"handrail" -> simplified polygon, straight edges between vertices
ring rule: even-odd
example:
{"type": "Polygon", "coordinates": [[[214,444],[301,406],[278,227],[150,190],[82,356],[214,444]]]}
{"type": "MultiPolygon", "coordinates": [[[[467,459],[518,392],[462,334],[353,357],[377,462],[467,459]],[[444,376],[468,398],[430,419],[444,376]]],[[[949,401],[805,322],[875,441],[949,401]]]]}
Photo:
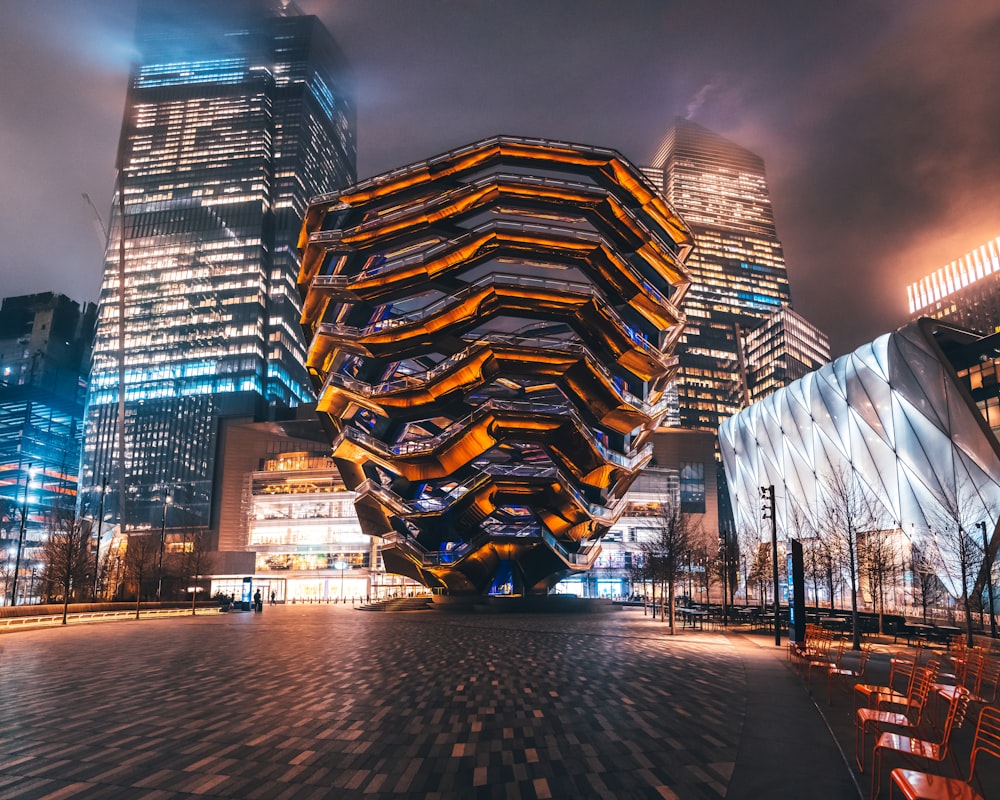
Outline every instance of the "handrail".
{"type": "Polygon", "coordinates": [[[423,439],[389,445],[372,435],[353,427],[345,427],[333,442],[334,452],[342,439],[347,438],[387,458],[406,456],[429,455],[448,439],[464,434],[470,426],[495,411],[506,411],[534,416],[547,412],[551,416],[565,417],[571,419],[579,430],[585,434],[585,439],[604,460],[629,471],[634,471],[644,460],[648,460],[652,452],[652,442],[630,456],[609,449],[598,440],[574,407],[568,404],[547,404],[501,400],[494,398],[478,406],[467,416],[450,424],[436,435],[423,439]]]}
{"type": "Polygon", "coordinates": [[[581,343],[562,340],[549,337],[527,337],[510,334],[492,333],[470,342],[468,346],[423,372],[398,376],[376,384],[371,384],[349,375],[332,371],[328,373],[320,392],[321,396],[334,385],[370,399],[397,391],[426,387],[439,377],[470,359],[477,351],[496,345],[511,347],[537,345],[537,349],[549,352],[554,351],[581,356],[590,368],[602,376],[620,400],[654,420],[667,411],[669,401],[662,397],[655,405],[635,395],[625,387],[624,381],[620,380],[581,343]]]}
{"type": "Polygon", "coordinates": [[[563,561],[572,566],[588,566],[595,560],[601,549],[598,543],[589,543],[583,553],[570,553],[553,534],[540,526],[532,525],[530,533],[524,534],[524,526],[497,526],[448,551],[429,551],[411,537],[395,532],[382,535],[383,541],[403,547],[424,566],[452,565],[466,557],[470,553],[476,551],[484,541],[498,536],[539,536],[563,561]]]}
{"type": "MultiPolygon", "coordinates": [[[[421,310],[405,317],[379,320],[363,327],[347,325],[340,323],[321,322],[316,327],[315,332],[316,336],[333,337],[348,341],[356,341],[371,334],[379,333],[427,318],[434,317],[426,312],[440,304],[457,305],[466,295],[472,293],[471,287],[479,289],[486,284],[498,284],[517,289],[524,285],[521,276],[491,274],[464,288],[448,298],[444,298],[421,310]],[[512,277],[517,281],[510,284],[501,284],[497,278],[512,277]]],[[[617,330],[626,336],[630,342],[646,355],[657,362],[664,363],[665,356],[663,350],[649,342],[644,334],[626,322],[612,305],[602,305],[601,310],[608,315],[617,330]]],[[[587,290],[580,293],[594,297],[600,297],[599,292],[592,285],[586,284],[587,290]]],[[[569,285],[581,285],[555,282],[555,287],[562,291],[569,285]]],[[[671,330],[679,332],[682,326],[673,326],[671,330]]]]}
{"type": "MultiPolygon", "coordinates": [[[[470,228],[455,238],[446,241],[433,243],[415,253],[396,258],[387,258],[353,276],[314,276],[310,284],[311,288],[347,289],[350,282],[369,281],[379,278],[388,273],[423,264],[446,252],[460,249],[466,242],[480,238],[486,233],[509,232],[531,235],[543,234],[570,243],[586,242],[599,246],[612,253],[619,252],[613,243],[602,233],[552,224],[516,222],[505,220],[491,220],[470,228]],[[340,282],[333,278],[344,278],[340,282]]],[[[676,317],[680,314],[678,307],[643,275],[628,258],[620,257],[618,266],[629,274],[633,281],[676,317]]],[[[338,244],[343,236],[343,231],[318,231],[310,235],[310,243],[321,244],[325,243],[338,244]]],[[[674,269],[682,269],[681,265],[673,264],[674,269]]],[[[351,253],[353,249],[345,248],[344,253],[351,253]]],[[[641,220],[635,219],[638,225],[642,225],[641,220]]],[[[377,220],[380,225],[385,220],[377,220]]],[[[337,251],[330,247],[327,251],[337,251]]]]}
{"type": "Polygon", "coordinates": [[[571,495],[578,505],[591,519],[613,522],[617,520],[627,502],[625,497],[618,498],[611,506],[591,503],[562,470],[555,466],[541,467],[491,465],[452,489],[442,497],[417,500],[408,500],[373,479],[367,479],[355,488],[356,496],[375,495],[402,517],[430,512],[439,513],[454,504],[462,497],[488,478],[511,475],[520,477],[553,478],[571,495]]]}
{"type": "MultiPolygon", "coordinates": [[[[59,612],[34,615],[26,615],[10,617],[0,617],[0,628],[22,628],[34,625],[45,625],[62,624],[63,614],[59,612]]],[[[67,623],[110,620],[115,619],[136,619],[135,607],[126,609],[80,612],[67,612],[67,623]]],[[[191,615],[191,609],[189,605],[184,607],[166,609],[140,608],[140,617],[191,615]]],[[[198,612],[210,611],[216,614],[218,606],[214,604],[207,608],[203,604],[195,608],[198,612]]]]}

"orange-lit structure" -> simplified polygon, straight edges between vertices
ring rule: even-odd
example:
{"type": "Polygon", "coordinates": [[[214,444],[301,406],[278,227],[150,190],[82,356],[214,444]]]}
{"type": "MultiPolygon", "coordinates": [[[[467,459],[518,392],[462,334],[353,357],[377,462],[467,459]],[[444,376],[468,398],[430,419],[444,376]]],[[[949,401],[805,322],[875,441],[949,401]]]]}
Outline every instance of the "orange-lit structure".
{"type": "Polygon", "coordinates": [[[303,325],[310,343],[307,364],[318,393],[318,410],[330,426],[333,456],[346,486],[357,493],[356,509],[366,533],[383,537],[386,568],[448,593],[543,593],[568,572],[587,570],[600,550],[599,539],[622,513],[624,493],[651,456],[647,439],[666,411],[661,395],[674,370],[671,350],[684,322],[679,306],[690,282],[683,264],[693,242],[686,226],[631,164],[612,150],[534,139],[494,137],[367,180],[310,203],[303,228],[300,285],[304,298],[303,325]]]}

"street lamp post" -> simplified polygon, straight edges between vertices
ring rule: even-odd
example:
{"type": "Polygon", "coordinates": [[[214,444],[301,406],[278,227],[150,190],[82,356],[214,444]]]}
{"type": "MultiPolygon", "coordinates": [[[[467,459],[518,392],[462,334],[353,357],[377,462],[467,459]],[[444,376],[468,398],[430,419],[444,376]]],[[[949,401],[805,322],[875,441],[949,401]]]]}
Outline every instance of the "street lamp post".
{"type": "Polygon", "coordinates": [[[997,631],[994,610],[994,595],[992,581],[992,561],[990,557],[986,523],[982,521],[976,524],[981,528],[983,541],[984,557],[984,569],[988,595],[991,637],[997,638],[997,631]]]}
{"type": "Polygon", "coordinates": [[[728,582],[728,533],[723,525],[723,529],[720,532],[720,541],[722,553],[722,605],[723,623],[724,627],[728,627],[728,600],[727,596],[728,582]]]}
{"type": "Polygon", "coordinates": [[[156,599],[158,603],[161,599],[162,579],[162,567],[165,545],[165,525],[167,506],[170,499],[168,495],[164,494],[161,518],[161,525],[157,572],[158,576],[157,580],[156,599]]]}
{"type": "Polygon", "coordinates": [[[107,486],[107,479],[105,476],[102,481],[101,496],[98,514],[97,539],[95,549],[95,570],[94,593],[94,602],[98,601],[100,570],[99,561],[105,498],[107,486]]]}
{"type": "Polygon", "coordinates": [[[344,602],[344,574],[349,565],[347,562],[337,560],[333,565],[340,573],[340,596],[341,602],[344,602]]]}
{"type": "Polygon", "coordinates": [[[772,575],[773,587],[775,646],[780,646],[781,642],[780,629],[780,616],[778,570],[777,536],[776,523],[774,486],[759,487],[763,503],[763,519],[770,519],[771,525],[772,555],[772,575]]]}
{"type": "Polygon", "coordinates": [[[21,516],[12,585],[11,598],[11,605],[15,606],[17,602],[17,588],[26,524],[26,520],[28,504],[28,498],[33,470],[29,463],[25,481],[24,496],[21,511],[21,516]]]}

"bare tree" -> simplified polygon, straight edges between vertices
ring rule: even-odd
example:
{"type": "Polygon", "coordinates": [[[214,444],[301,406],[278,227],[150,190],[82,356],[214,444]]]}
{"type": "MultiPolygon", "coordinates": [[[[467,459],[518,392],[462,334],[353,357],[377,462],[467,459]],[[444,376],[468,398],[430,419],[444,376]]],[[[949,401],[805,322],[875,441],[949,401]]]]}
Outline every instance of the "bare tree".
{"type": "Polygon", "coordinates": [[[160,549],[159,536],[146,533],[129,535],[124,559],[128,582],[135,585],[136,607],[136,620],[140,615],[140,607],[144,583],[156,570],[160,549]]]}
{"type": "Polygon", "coordinates": [[[742,567],[742,573],[745,604],[750,605],[750,588],[756,580],[754,570],[758,552],[761,541],[759,533],[748,526],[744,525],[739,528],[736,544],[738,558],[742,567]]]}
{"type": "Polygon", "coordinates": [[[670,633],[675,634],[675,587],[687,554],[695,541],[698,528],[694,516],[681,510],[679,499],[670,498],[659,503],[657,515],[654,522],[652,538],[643,541],[640,546],[649,578],[654,584],[659,583],[661,599],[661,620],[669,614],[670,633]]]}
{"type": "Polygon", "coordinates": [[[959,482],[953,491],[945,491],[939,498],[941,505],[938,513],[930,519],[932,539],[936,546],[941,573],[957,590],[956,595],[961,602],[965,618],[966,638],[969,648],[973,645],[971,604],[970,600],[971,586],[978,568],[982,561],[982,549],[972,535],[980,515],[981,505],[973,501],[974,493],[964,482],[959,482]]]}
{"type": "Polygon", "coordinates": [[[208,532],[203,529],[194,529],[184,532],[177,573],[191,581],[192,593],[192,613],[194,613],[197,597],[197,582],[200,577],[212,570],[213,558],[208,532]]]}
{"type": "Polygon", "coordinates": [[[861,650],[861,637],[858,610],[859,578],[859,543],[865,532],[877,529],[880,516],[878,502],[860,479],[856,471],[831,466],[822,483],[823,495],[821,502],[820,527],[833,553],[846,573],[849,581],[852,619],[852,645],[854,650],[861,650]]]}
{"type": "Polygon", "coordinates": [[[4,497],[0,497],[0,533],[6,534],[10,535],[18,529],[20,518],[20,511],[16,502],[12,499],[4,497]]]}
{"type": "Polygon", "coordinates": [[[910,552],[910,568],[912,576],[912,588],[914,603],[920,606],[922,611],[922,621],[926,624],[928,620],[928,608],[940,602],[944,589],[936,573],[934,563],[924,547],[913,542],[910,552]]]}
{"type": "Polygon", "coordinates": [[[747,579],[749,584],[756,584],[758,588],[759,602],[762,609],[767,605],[767,585],[772,579],[771,556],[771,545],[762,541],[758,541],[750,559],[747,579]]]}
{"type": "Polygon", "coordinates": [[[91,585],[91,564],[89,556],[89,545],[91,532],[89,521],[78,517],[72,509],[60,509],[52,515],[49,536],[42,546],[45,569],[44,576],[49,601],[61,596],[63,603],[62,625],[67,623],[68,607],[71,599],[82,599],[91,585]]]}
{"type": "Polygon", "coordinates": [[[899,571],[896,549],[893,542],[893,532],[879,529],[864,532],[859,539],[859,563],[862,571],[866,578],[873,608],[879,618],[879,630],[883,630],[883,618],[886,612],[886,594],[888,585],[896,579],[899,571]]]}

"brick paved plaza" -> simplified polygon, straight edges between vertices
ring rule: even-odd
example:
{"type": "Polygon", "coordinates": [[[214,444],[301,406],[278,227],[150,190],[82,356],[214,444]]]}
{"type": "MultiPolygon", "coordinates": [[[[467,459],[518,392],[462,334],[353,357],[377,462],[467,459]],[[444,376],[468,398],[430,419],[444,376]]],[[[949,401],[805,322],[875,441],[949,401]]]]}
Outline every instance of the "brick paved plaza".
{"type": "Polygon", "coordinates": [[[0,798],[299,798],[588,798],[857,797],[856,786],[819,714],[770,637],[687,631],[673,638],[639,609],[589,615],[451,614],[438,612],[372,613],[341,606],[274,606],[258,614],[235,613],[52,627],[0,635],[0,798]]]}

